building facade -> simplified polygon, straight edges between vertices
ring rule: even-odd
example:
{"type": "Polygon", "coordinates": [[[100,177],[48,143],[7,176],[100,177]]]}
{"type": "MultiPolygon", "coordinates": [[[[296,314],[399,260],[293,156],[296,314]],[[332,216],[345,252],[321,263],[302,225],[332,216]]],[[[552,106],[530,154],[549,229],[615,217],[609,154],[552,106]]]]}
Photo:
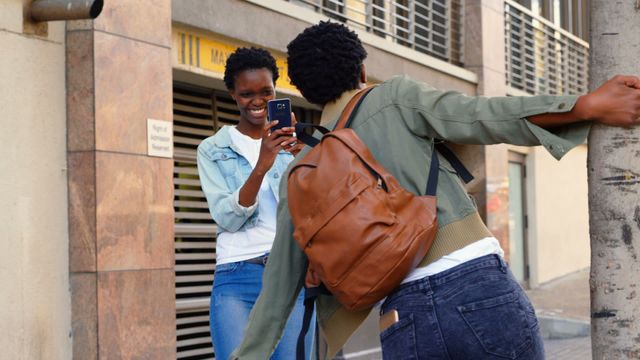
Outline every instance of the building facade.
{"type": "MultiPolygon", "coordinates": [[[[286,77],[286,44],[307,26],[322,20],[342,21],[358,33],[369,55],[365,63],[372,84],[401,73],[439,88],[485,96],[524,96],[543,93],[580,93],[587,92],[588,50],[588,0],[523,0],[180,0],[108,1],[97,20],[37,23],[29,19],[30,0],[7,0],[0,3],[0,42],[7,51],[0,58],[0,107],[3,117],[0,204],[3,225],[0,283],[6,291],[0,299],[0,345],[12,359],[94,359],[98,358],[205,359],[215,357],[208,332],[208,301],[215,269],[215,222],[210,218],[195,166],[195,147],[223,125],[236,123],[239,115],[222,82],[225,58],[238,46],[260,46],[273,52],[283,75],[276,85],[279,97],[291,97],[298,120],[318,121],[319,109],[305,101],[286,77]]],[[[491,231],[499,238],[514,272],[524,285],[532,287],[589,266],[589,249],[585,143],[557,163],[544,149],[503,145],[454,147],[476,178],[468,187],[491,231]]],[[[367,358],[377,351],[377,324],[374,316],[343,350],[349,358],[367,358]]]]}

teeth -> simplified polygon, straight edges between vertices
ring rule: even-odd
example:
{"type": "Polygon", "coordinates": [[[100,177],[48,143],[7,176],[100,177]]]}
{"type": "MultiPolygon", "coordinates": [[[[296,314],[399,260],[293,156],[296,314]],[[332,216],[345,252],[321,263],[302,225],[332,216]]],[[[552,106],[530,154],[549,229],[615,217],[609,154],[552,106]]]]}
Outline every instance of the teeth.
{"type": "Polygon", "coordinates": [[[255,110],[250,110],[251,113],[256,114],[262,113],[264,111],[264,107],[263,109],[255,110]]]}

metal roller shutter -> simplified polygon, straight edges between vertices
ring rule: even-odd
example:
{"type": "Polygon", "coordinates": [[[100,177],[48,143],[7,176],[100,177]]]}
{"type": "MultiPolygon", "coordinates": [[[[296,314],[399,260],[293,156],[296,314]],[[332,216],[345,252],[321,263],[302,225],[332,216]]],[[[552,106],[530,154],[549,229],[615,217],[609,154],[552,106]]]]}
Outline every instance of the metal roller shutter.
{"type": "MultiPolygon", "coordinates": [[[[226,92],[199,87],[181,83],[174,83],[173,101],[174,115],[174,176],[175,246],[177,340],[177,358],[183,360],[215,359],[209,331],[209,301],[215,266],[215,242],[216,226],[210,215],[205,197],[200,187],[196,162],[196,148],[201,141],[225,125],[237,124],[239,117],[235,102],[226,92]]],[[[293,107],[298,121],[319,121],[319,111],[293,107]]]]}

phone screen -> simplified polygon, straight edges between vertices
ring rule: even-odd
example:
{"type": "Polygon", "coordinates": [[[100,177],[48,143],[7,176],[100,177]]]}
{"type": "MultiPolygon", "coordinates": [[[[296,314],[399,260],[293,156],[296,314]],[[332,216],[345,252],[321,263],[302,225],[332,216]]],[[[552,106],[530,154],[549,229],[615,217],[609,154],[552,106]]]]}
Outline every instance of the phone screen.
{"type": "Polygon", "coordinates": [[[292,126],[291,115],[291,108],[290,99],[286,98],[284,99],[277,99],[268,101],[268,117],[270,121],[278,120],[278,124],[271,129],[274,130],[284,127],[288,127],[292,126]]]}

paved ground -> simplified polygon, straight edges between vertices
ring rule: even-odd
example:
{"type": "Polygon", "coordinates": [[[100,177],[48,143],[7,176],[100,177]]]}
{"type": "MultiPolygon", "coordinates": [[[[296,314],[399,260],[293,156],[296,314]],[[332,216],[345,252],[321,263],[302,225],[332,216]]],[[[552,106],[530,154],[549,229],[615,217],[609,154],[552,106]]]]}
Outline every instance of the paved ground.
{"type": "Polygon", "coordinates": [[[586,360],[591,359],[591,342],[590,337],[582,337],[578,338],[557,340],[545,340],[545,351],[547,360],[586,360]]]}
{"type": "MultiPolygon", "coordinates": [[[[527,294],[531,300],[539,316],[574,320],[587,324],[590,320],[589,270],[585,269],[581,271],[568,275],[533,290],[528,290],[527,294]]],[[[589,336],[564,339],[545,339],[545,350],[547,360],[586,360],[591,359],[591,341],[589,336]]]]}
{"type": "Polygon", "coordinates": [[[536,289],[526,291],[539,316],[559,317],[573,319],[588,322],[590,321],[590,301],[589,278],[589,270],[585,269],[578,272],[570,274],[546,284],[536,289]]]}

